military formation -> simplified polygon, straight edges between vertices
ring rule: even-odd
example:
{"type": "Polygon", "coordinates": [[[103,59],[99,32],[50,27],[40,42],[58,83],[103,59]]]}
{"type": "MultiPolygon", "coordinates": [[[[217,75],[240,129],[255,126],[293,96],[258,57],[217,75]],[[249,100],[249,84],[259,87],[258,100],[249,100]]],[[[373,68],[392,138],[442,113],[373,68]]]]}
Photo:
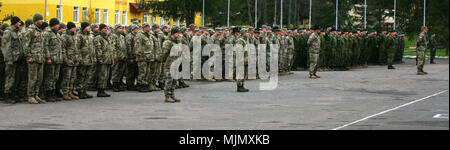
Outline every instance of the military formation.
{"type": "MultiPolygon", "coordinates": [[[[225,54],[225,48],[227,44],[255,45],[266,44],[266,69],[270,70],[270,44],[279,46],[278,57],[278,73],[283,74],[291,74],[293,70],[301,68],[309,69],[309,78],[314,79],[321,78],[316,74],[319,69],[347,70],[354,67],[364,67],[370,64],[388,65],[388,69],[395,69],[393,63],[402,61],[404,46],[404,33],[395,31],[383,31],[379,33],[375,31],[360,30],[356,31],[338,30],[332,27],[328,27],[323,30],[315,26],[310,29],[280,29],[276,26],[263,25],[262,28],[244,27],[234,27],[198,28],[192,24],[187,27],[174,25],[171,29],[168,25],[160,26],[156,24],[151,25],[147,23],[140,25],[134,23],[129,26],[116,25],[114,28],[104,24],[91,24],[83,22],[79,28],[72,22],[64,24],[53,18],[48,23],[43,21],[42,15],[36,13],[32,20],[28,19],[25,23],[17,17],[12,17],[10,26],[2,30],[2,51],[0,59],[0,82],[1,98],[6,103],[27,102],[31,104],[94,98],[86,91],[97,91],[97,97],[110,97],[106,90],[111,89],[115,92],[128,91],[148,92],[159,91],[164,91],[166,103],[176,103],[181,101],[175,97],[174,90],[178,88],[186,88],[190,86],[185,83],[185,79],[173,79],[170,70],[171,64],[184,55],[170,55],[172,50],[186,45],[190,51],[191,66],[196,65],[192,55],[195,39],[200,40],[202,48],[207,44],[216,44],[220,46],[222,54],[225,54]]],[[[418,66],[417,74],[422,75],[426,74],[423,69],[428,41],[426,37],[427,29],[423,28],[417,40],[418,66]]],[[[228,80],[236,82],[237,92],[250,92],[243,84],[247,78],[247,66],[251,65],[248,57],[253,56],[259,57],[257,49],[255,55],[246,54],[244,58],[245,70],[245,79],[232,78],[228,80]]],[[[222,55],[222,61],[223,78],[207,79],[203,77],[199,80],[218,81],[225,81],[225,55],[222,55]]],[[[208,60],[208,56],[201,56],[202,65],[208,60]]],[[[243,49],[235,49],[234,58],[238,51],[243,49]]],[[[430,42],[435,46],[437,42],[430,42]]],[[[434,63],[434,57],[430,60],[434,63]]]]}

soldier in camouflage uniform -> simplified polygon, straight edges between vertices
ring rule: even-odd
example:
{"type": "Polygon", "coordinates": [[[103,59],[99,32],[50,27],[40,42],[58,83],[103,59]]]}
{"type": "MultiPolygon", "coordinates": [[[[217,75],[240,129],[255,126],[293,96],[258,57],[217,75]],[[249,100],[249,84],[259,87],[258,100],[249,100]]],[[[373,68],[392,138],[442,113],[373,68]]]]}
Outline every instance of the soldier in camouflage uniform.
{"type": "Polygon", "coordinates": [[[78,47],[78,41],[76,29],[75,25],[73,22],[69,22],[68,24],[67,22],[67,29],[66,33],[62,37],[63,40],[64,54],[63,79],[62,83],[63,99],[66,100],[77,100],[80,98],[77,96],[75,96],[74,91],[75,90],[74,83],[76,79],[76,70],[81,58],[80,53],[78,47]]]}
{"type": "Polygon", "coordinates": [[[427,27],[422,27],[422,31],[419,36],[418,36],[416,45],[417,53],[417,74],[420,75],[425,75],[429,73],[423,71],[423,69],[425,62],[425,54],[428,42],[426,38],[426,35],[428,31],[427,27]]]}
{"type": "Polygon", "coordinates": [[[287,44],[288,48],[287,47],[288,53],[288,64],[287,69],[286,71],[291,74],[292,73],[291,71],[292,67],[294,64],[294,53],[295,45],[293,36],[293,32],[291,31],[288,32],[287,40],[287,44]]]}
{"type": "MultiPolygon", "coordinates": [[[[182,27],[181,29],[180,27],[180,31],[181,33],[178,38],[180,41],[180,43],[185,45],[189,47],[190,48],[191,46],[188,38],[187,35],[186,35],[182,33],[187,33],[186,31],[187,29],[182,27]]],[[[181,79],[177,80],[179,88],[185,88],[190,87],[189,85],[184,82],[184,79],[181,79]]],[[[170,37],[166,36],[167,38],[165,39],[170,39],[168,38],[170,37]]],[[[187,60],[190,58],[183,58],[187,60]]],[[[182,66],[179,68],[182,69],[182,66]]]]}
{"type": "Polygon", "coordinates": [[[81,25],[81,33],[76,35],[78,40],[79,40],[78,45],[79,50],[80,54],[80,65],[77,69],[76,72],[77,80],[75,81],[75,85],[74,85],[77,90],[79,98],[84,99],[92,98],[94,97],[86,93],[89,85],[89,79],[91,79],[95,72],[94,67],[96,60],[93,41],[94,37],[91,33],[90,27],[89,23],[85,22],[84,21],[81,25]]]}
{"type": "Polygon", "coordinates": [[[34,24],[30,25],[25,34],[23,38],[23,43],[24,53],[28,63],[28,81],[27,90],[28,102],[32,104],[45,103],[47,102],[38,96],[40,88],[43,78],[43,65],[44,61],[43,52],[43,44],[42,31],[40,28],[43,22],[43,17],[39,14],[35,14],[33,18],[34,24]]]}
{"type": "Polygon", "coordinates": [[[397,31],[393,30],[395,31],[391,31],[389,35],[387,36],[386,41],[386,45],[387,59],[388,69],[395,69],[395,67],[393,67],[393,63],[395,58],[395,54],[397,43],[396,41],[397,31]]]}
{"type": "Polygon", "coordinates": [[[2,53],[0,55],[1,56],[0,61],[2,61],[2,67],[0,67],[2,76],[1,77],[3,82],[0,84],[4,90],[0,91],[0,92],[4,93],[4,102],[8,104],[11,103],[15,103],[18,101],[17,92],[16,94],[18,80],[17,75],[21,73],[17,70],[19,63],[19,59],[22,55],[22,47],[21,42],[19,37],[20,27],[20,18],[15,16],[11,18],[11,26],[7,27],[7,29],[3,32],[1,46],[2,53]],[[4,66],[6,61],[7,67],[4,66]]]}
{"type": "MultiPolygon", "coordinates": [[[[176,85],[175,81],[172,77],[170,71],[171,64],[181,56],[170,56],[170,52],[173,46],[181,43],[177,43],[178,41],[178,36],[181,34],[178,26],[174,26],[171,31],[170,40],[165,40],[163,43],[162,51],[163,53],[163,57],[167,58],[164,64],[165,82],[164,92],[165,96],[165,102],[168,103],[173,103],[180,102],[180,100],[176,98],[175,99],[174,90],[176,85]]],[[[181,47],[176,46],[179,48],[181,47]]]]}
{"type": "Polygon", "coordinates": [[[434,61],[436,54],[436,48],[437,44],[436,35],[433,31],[431,34],[431,36],[428,46],[430,47],[428,47],[430,51],[430,64],[435,64],[435,61],[434,61]]]}
{"type": "Polygon", "coordinates": [[[319,78],[321,77],[316,75],[318,64],[319,53],[320,47],[320,42],[321,44],[320,38],[317,32],[318,32],[318,28],[314,26],[311,29],[313,33],[310,35],[308,40],[307,43],[309,46],[309,52],[310,70],[310,78],[313,79],[319,78]]]}
{"type": "Polygon", "coordinates": [[[150,68],[151,72],[149,82],[150,90],[155,91],[159,91],[161,90],[157,85],[161,75],[162,59],[161,60],[162,43],[162,39],[166,36],[161,36],[164,34],[161,34],[159,26],[156,24],[155,23],[152,27],[152,31],[153,30],[150,35],[151,39],[149,39],[153,41],[153,52],[155,60],[151,65],[150,68]]]}
{"type": "MultiPolygon", "coordinates": [[[[86,79],[88,80],[88,91],[96,91],[97,89],[97,84],[98,74],[97,70],[98,71],[96,63],[95,65],[94,63],[93,68],[94,72],[90,79],[86,79]]],[[[99,35],[100,35],[99,26],[100,25],[94,24],[93,24],[90,26],[91,30],[91,36],[95,37],[94,38],[99,35]]],[[[94,50],[95,52],[95,47],[94,50]]]]}
{"type": "MultiPolygon", "coordinates": [[[[235,44],[239,44],[242,45],[242,48],[233,49],[234,53],[235,62],[237,62],[238,61],[236,56],[239,51],[244,51],[241,53],[245,53],[244,49],[243,49],[247,44],[247,40],[246,40],[248,37],[247,29],[243,29],[239,31],[240,30],[236,28],[232,30],[234,34],[237,39],[235,40],[235,44]],[[242,36],[240,35],[242,32],[242,36]]],[[[238,79],[236,74],[237,93],[238,92],[248,92],[249,90],[244,87],[244,84],[247,74],[248,62],[248,55],[246,55],[247,57],[244,58],[244,73],[245,75],[243,79],[238,79]]],[[[236,64],[235,67],[237,67],[236,64]]],[[[236,73],[237,75],[237,70],[236,73]]],[[[233,70],[235,70],[234,68],[233,70]]]]}
{"type": "Polygon", "coordinates": [[[138,63],[138,91],[141,92],[151,92],[149,82],[150,77],[151,73],[151,65],[156,62],[155,61],[154,50],[154,45],[152,37],[150,35],[150,31],[151,29],[149,24],[145,22],[142,26],[143,30],[139,32],[136,36],[135,40],[135,44],[134,48],[136,49],[135,52],[139,62],[138,63]]]}
{"type": "Polygon", "coordinates": [[[125,42],[125,38],[123,35],[125,29],[119,24],[118,23],[115,27],[115,32],[110,35],[111,43],[112,45],[113,43],[114,51],[113,49],[114,62],[112,66],[112,73],[113,91],[116,92],[124,91],[123,84],[123,79],[126,68],[126,51],[127,51],[125,42]]]}
{"type": "Polygon", "coordinates": [[[55,94],[56,87],[56,83],[60,75],[61,66],[63,62],[63,44],[61,39],[61,35],[58,33],[59,27],[59,20],[53,17],[50,21],[50,30],[44,31],[43,35],[44,41],[44,51],[45,55],[46,63],[44,67],[44,86],[45,96],[47,101],[51,102],[60,101],[61,99],[56,97],[55,94]]]}
{"type": "Polygon", "coordinates": [[[137,90],[135,86],[136,78],[137,78],[138,70],[136,60],[135,47],[134,49],[135,43],[135,37],[138,32],[139,32],[139,28],[137,25],[133,24],[130,26],[131,32],[127,34],[126,38],[127,54],[127,69],[126,78],[127,90],[132,91],[133,91],[137,90]]]}
{"type": "Polygon", "coordinates": [[[97,85],[97,97],[110,97],[110,95],[105,92],[106,87],[107,89],[108,75],[110,71],[110,67],[113,62],[113,45],[108,41],[108,37],[111,32],[107,27],[106,25],[102,24],[99,26],[100,34],[95,37],[94,40],[94,45],[96,54],[97,70],[98,74],[97,85]]]}

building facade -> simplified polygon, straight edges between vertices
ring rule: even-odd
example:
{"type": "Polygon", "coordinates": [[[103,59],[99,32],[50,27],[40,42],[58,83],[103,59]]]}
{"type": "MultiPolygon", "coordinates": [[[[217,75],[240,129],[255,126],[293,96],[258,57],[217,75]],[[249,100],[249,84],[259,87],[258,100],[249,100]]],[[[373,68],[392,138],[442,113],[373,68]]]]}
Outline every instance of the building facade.
{"type": "MultiPolygon", "coordinates": [[[[177,20],[172,18],[156,16],[152,16],[149,10],[140,9],[139,7],[138,0],[1,0],[3,5],[1,8],[0,19],[9,14],[13,14],[21,18],[22,20],[31,19],[35,13],[41,13],[42,15],[46,14],[44,18],[48,21],[51,18],[57,18],[62,22],[66,23],[72,21],[78,26],[85,21],[91,23],[101,24],[101,23],[113,26],[117,24],[128,25],[135,21],[141,24],[146,22],[151,24],[155,23],[160,25],[167,24],[171,26],[175,24],[184,24],[184,21],[177,20]]],[[[195,24],[201,27],[201,16],[196,16],[195,24]]]]}

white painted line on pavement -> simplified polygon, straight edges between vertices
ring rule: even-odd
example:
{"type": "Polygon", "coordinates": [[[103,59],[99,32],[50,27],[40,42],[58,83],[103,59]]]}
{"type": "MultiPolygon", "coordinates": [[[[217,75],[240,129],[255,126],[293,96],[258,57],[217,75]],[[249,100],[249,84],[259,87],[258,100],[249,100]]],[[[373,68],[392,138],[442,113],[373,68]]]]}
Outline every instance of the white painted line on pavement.
{"type": "Polygon", "coordinates": [[[437,115],[433,116],[433,118],[440,119],[449,119],[449,114],[435,114],[437,115]]]}
{"type": "Polygon", "coordinates": [[[417,100],[412,101],[396,107],[391,109],[390,109],[377,113],[355,121],[341,126],[333,129],[331,130],[339,130],[346,127],[357,123],[363,121],[377,116],[394,110],[407,106],[432,97],[442,94],[448,91],[449,90],[445,90],[440,92],[439,92],[432,95],[427,96],[417,100]]]}

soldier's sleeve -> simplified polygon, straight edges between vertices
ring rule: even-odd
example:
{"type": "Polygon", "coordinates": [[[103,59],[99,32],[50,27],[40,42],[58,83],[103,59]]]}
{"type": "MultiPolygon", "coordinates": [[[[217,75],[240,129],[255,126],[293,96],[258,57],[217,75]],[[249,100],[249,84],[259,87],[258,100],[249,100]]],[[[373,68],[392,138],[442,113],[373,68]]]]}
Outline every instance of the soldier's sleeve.
{"type": "Polygon", "coordinates": [[[8,29],[4,34],[2,38],[1,49],[4,56],[5,63],[6,61],[7,63],[8,64],[12,64],[12,60],[11,45],[10,47],[11,43],[11,33],[8,29]]]}
{"type": "Polygon", "coordinates": [[[136,36],[134,41],[134,45],[135,53],[136,57],[138,58],[142,56],[141,53],[141,49],[142,49],[141,47],[142,43],[141,45],[141,40],[140,36],[136,36]]]}
{"type": "Polygon", "coordinates": [[[43,42],[44,50],[43,48],[44,54],[45,61],[46,60],[50,60],[50,54],[49,50],[51,49],[49,49],[50,43],[49,45],[50,39],[50,34],[48,32],[44,32],[43,35],[43,42]]]}
{"type": "Polygon", "coordinates": [[[126,38],[127,52],[127,58],[130,59],[131,59],[131,58],[133,55],[133,49],[132,49],[134,45],[131,44],[133,44],[132,41],[132,37],[131,35],[127,35],[126,38]]]}
{"type": "Polygon", "coordinates": [[[28,59],[31,57],[31,51],[30,44],[31,40],[32,36],[31,38],[32,33],[30,32],[33,32],[32,29],[29,29],[25,32],[24,33],[22,41],[23,39],[23,48],[25,57],[28,59]]]}
{"type": "Polygon", "coordinates": [[[94,46],[96,54],[97,62],[103,62],[101,61],[103,56],[102,45],[100,40],[99,37],[96,37],[94,40],[94,46]]]}

